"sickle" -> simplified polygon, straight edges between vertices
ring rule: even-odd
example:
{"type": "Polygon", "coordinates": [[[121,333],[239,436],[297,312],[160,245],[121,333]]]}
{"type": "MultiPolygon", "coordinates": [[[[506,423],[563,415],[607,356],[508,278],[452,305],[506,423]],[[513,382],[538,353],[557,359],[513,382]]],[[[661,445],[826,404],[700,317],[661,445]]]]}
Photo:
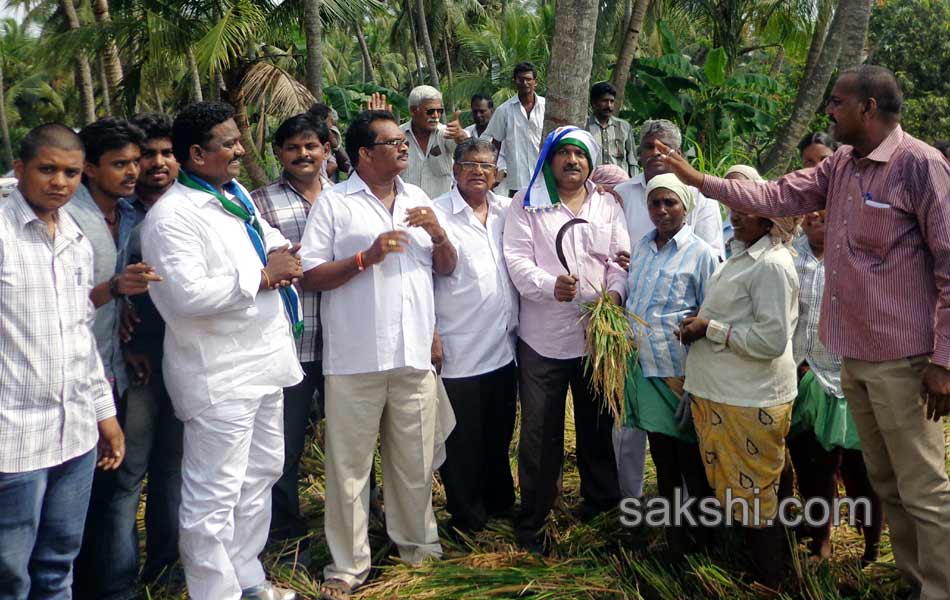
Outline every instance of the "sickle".
{"type": "Polygon", "coordinates": [[[567,263],[563,248],[563,239],[568,230],[575,225],[589,222],[581,218],[573,218],[562,225],[556,235],[555,246],[557,256],[560,262],[568,273],[570,275],[570,270],[567,263]]]}

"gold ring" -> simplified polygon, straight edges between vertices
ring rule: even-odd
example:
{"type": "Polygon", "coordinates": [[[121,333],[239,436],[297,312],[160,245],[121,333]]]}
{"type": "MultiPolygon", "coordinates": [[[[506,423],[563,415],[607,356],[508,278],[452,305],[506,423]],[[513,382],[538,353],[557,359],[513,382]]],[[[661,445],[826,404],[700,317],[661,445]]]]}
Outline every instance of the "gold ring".
{"type": "Polygon", "coordinates": [[[420,212],[421,215],[426,215],[427,213],[427,209],[422,208],[420,212]]]}
{"type": "Polygon", "coordinates": [[[397,246],[397,242],[394,240],[390,239],[389,241],[388,239],[388,246],[391,248],[393,248],[397,246]]]}

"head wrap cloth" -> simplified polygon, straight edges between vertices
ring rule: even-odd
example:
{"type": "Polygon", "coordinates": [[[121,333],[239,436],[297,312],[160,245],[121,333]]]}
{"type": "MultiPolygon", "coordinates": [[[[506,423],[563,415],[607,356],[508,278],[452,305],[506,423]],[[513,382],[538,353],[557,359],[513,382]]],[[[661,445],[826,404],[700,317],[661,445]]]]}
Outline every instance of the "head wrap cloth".
{"type": "Polygon", "coordinates": [[[560,203],[553,171],[550,163],[556,151],[565,145],[573,145],[583,150],[588,159],[591,172],[597,167],[600,154],[600,147],[589,132],[574,126],[564,126],[556,129],[547,136],[541,150],[529,185],[524,197],[523,203],[525,210],[541,210],[557,207],[560,203]]]}
{"type": "Polygon", "coordinates": [[[646,190],[646,199],[648,200],[651,192],[657,189],[667,189],[673,192],[681,201],[685,209],[687,214],[691,212],[695,206],[696,201],[693,190],[681,182],[675,174],[671,173],[666,173],[654,176],[648,183],[646,190]]]}
{"type": "Polygon", "coordinates": [[[629,175],[622,167],[612,164],[603,164],[595,168],[590,177],[590,181],[595,184],[610,185],[616,185],[621,183],[630,179],[629,175]]]}
{"type": "MultiPolygon", "coordinates": [[[[773,226],[770,232],[770,235],[774,242],[788,245],[797,234],[802,217],[764,217],[772,222],[773,226]]],[[[726,171],[725,175],[736,173],[743,175],[747,180],[760,182],[765,180],[754,167],[748,165],[738,164],[732,166],[726,171]]]]}

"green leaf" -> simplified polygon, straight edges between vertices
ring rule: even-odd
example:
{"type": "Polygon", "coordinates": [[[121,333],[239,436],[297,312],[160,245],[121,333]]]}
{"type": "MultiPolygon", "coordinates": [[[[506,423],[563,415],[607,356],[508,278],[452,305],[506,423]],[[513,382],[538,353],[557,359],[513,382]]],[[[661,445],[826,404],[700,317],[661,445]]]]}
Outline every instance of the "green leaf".
{"type": "Polygon", "coordinates": [[[663,80],[654,76],[642,72],[638,77],[645,85],[674,111],[681,115],[684,111],[682,104],[679,99],[665,84],[663,80]]]}
{"type": "Polygon", "coordinates": [[[681,53],[679,45],[674,35],[665,22],[661,20],[658,22],[657,27],[660,33],[660,40],[663,54],[679,54],[681,53]]]}
{"type": "Polygon", "coordinates": [[[727,60],[725,51],[721,48],[717,47],[710,51],[706,59],[704,66],[704,71],[707,79],[713,86],[721,86],[725,82],[726,76],[726,64],[727,60]]]}

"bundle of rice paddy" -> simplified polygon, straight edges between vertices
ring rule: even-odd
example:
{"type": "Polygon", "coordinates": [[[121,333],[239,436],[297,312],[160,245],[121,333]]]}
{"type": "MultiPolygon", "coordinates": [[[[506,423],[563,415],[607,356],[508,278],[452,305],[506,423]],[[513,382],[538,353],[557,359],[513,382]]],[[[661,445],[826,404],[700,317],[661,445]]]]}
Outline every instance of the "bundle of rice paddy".
{"type": "Polygon", "coordinates": [[[644,327],[649,327],[644,321],[621,306],[614,303],[609,296],[607,289],[603,286],[596,301],[583,304],[584,317],[588,318],[586,333],[586,366],[591,376],[592,391],[601,397],[614,419],[615,425],[619,426],[623,422],[625,415],[624,388],[628,367],[628,362],[636,350],[635,337],[630,321],[632,319],[644,327]]]}

